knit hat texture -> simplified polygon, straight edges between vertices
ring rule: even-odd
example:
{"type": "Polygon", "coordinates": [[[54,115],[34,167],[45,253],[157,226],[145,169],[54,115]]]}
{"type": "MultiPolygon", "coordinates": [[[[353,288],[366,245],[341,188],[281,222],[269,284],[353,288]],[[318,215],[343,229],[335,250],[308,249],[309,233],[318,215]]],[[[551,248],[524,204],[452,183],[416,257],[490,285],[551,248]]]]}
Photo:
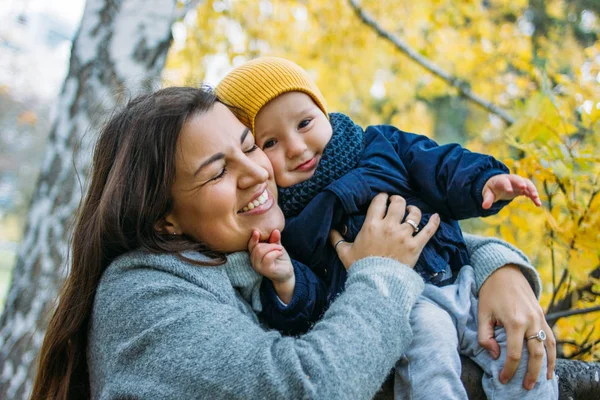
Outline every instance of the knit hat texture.
{"type": "Polygon", "coordinates": [[[296,64],[288,60],[274,57],[262,57],[247,62],[231,71],[215,88],[215,92],[220,101],[227,105],[240,121],[254,132],[254,124],[256,116],[259,112],[268,102],[285,93],[295,91],[307,93],[328,118],[325,99],[316,85],[305,70],[296,64]]]}

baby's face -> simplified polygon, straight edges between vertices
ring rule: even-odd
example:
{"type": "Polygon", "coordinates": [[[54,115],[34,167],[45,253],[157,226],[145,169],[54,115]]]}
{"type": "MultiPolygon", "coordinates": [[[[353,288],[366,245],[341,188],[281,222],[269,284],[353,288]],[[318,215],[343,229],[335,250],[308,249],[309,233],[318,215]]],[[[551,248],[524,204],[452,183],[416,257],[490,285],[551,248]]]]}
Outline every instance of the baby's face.
{"type": "Polygon", "coordinates": [[[272,164],[277,185],[283,187],[288,187],[304,181],[312,177],[319,163],[323,152],[332,135],[332,127],[326,116],[314,102],[310,96],[301,92],[289,92],[275,98],[262,108],[255,118],[255,132],[256,144],[265,152],[272,164]]]}

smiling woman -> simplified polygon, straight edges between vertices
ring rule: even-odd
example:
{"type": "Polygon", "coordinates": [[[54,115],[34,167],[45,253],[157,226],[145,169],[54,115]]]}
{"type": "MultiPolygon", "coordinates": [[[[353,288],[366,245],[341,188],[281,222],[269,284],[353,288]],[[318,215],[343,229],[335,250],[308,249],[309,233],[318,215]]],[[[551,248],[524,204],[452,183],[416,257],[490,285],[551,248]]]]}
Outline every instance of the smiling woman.
{"type": "Polygon", "coordinates": [[[229,252],[245,249],[253,228],[260,232],[262,240],[266,240],[274,229],[284,229],[284,216],[274,200],[277,191],[270,162],[262,151],[257,151],[253,136],[249,132],[224,105],[217,103],[210,111],[191,118],[181,131],[175,160],[176,170],[175,182],[172,187],[172,208],[160,227],[170,234],[185,235],[218,251],[229,252]],[[206,198],[211,198],[219,201],[201,201],[206,198]]]}
{"type": "MultiPolygon", "coordinates": [[[[384,194],[376,197],[369,208],[364,226],[354,243],[343,246],[349,266],[345,289],[308,334],[288,338],[264,325],[260,318],[262,277],[253,269],[247,249],[259,247],[258,236],[271,245],[284,223],[277,196],[272,167],[245,127],[207,89],[169,88],[133,100],[113,116],[100,134],[94,154],[91,182],[77,221],[73,239],[70,270],[44,340],[32,399],[210,398],[215,399],[372,398],[412,339],[408,315],[423,287],[423,281],[412,269],[423,247],[435,232],[438,222],[433,217],[416,235],[399,222],[405,213],[405,201],[397,195],[389,200],[384,194]]],[[[316,278],[295,271],[295,287],[287,307],[303,302],[316,278]]]]}
{"type": "MultiPolygon", "coordinates": [[[[71,267],[44,340],[32,399],[101,398],[332,398],[348,396],[359,399],[371,398],[410,341],[409,310],[424,286],[410,264],[436,227],[415,238],[399,230],[399,221],[384,217],[385,200],[379,202],[376,223],[389,225],[394,241],[381,248],[381,241],[366,233],[357,260],[350,269],[347,290],[310,333],[296,338],[284,337],[259,322],[261,276],[252,269],[247,249],[251,238],[265,240],[283,228],[284,220],[278,202],[272,167],[264,153],[255,145],[253,136],[208,89],[170,88],[132,100],[124,109],[114,114],[102,131],[95,149],[90,187],[78,216],[73,238],[71,267]],[[370,254],[384,254],[394,258],[364,257],[370,254]],[[386,343],[385,348],[371,348],[370,343],[386,343]],[[410,243],[402,247],[403,234],[410,243]]],[[[310,287],[298,276],[290,305],[310,287]]]]}

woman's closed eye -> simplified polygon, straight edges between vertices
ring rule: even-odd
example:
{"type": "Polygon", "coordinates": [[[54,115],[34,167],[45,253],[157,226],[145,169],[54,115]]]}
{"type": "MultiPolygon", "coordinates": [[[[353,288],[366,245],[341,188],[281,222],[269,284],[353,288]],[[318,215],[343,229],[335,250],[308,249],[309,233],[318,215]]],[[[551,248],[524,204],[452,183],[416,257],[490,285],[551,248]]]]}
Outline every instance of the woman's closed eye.
{"type": "Polygon", "coordinates": [[[259,147],[255,144],[253,144],[251,148],[247,150],[245,150],[245,153],[250,153],[258,149],[259,147]]]}
{"type": "MultiPolygon", "coordinates": [[[[220,173],[216,176],[210,179],[203,184],[204,185],[214,181],[216,181],[224,177],[227,172],[227,171],[226,167],[223,167],[220,173]]],[[[253,151],[252,149],[251,151],[253,151]]]]}

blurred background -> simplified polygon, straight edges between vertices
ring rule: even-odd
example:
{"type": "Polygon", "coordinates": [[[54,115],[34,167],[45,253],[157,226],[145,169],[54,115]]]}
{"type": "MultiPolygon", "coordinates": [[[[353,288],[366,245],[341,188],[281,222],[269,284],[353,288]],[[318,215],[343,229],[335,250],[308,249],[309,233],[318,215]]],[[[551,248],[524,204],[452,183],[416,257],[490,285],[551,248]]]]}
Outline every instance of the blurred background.
{"type": "Polygon", "coordinates": [[[86,0],[58,0],[50,2],[43,0],[1,0],[0,5],[0,309],[4,303],[10,281],[10,273],[15,261],[17,247],[22,235],[29,203],[33,192],[46,147],[46,140],[50,130],[53,107],[56,101],[67,72],[72,41],[80,22],[86,0]]]}
{"type": "MultiPolygon", "coordinates": [[[[544,203],[540,209],[525,200],[517,200],[495,217],[463,222],[464,230],[502,238],[520,247],[536,265],[545,284],[541,301],[559,342],[559,356],[597,361],[600,357],[600,195],[600,40],[600,0],[499,0],[343,1],[226,0],[197,2],[185,0],[176,5],[181,14],[171,26],[172,37],[161,79],[161,86],[210,84],[214,86],[231,68],[257,56],[271,55],[289,58],[310,72],[326,98],[329,110],[345,112],[361,124],[392,124],[403,130],[428,135],[441,143],[458,142],[474,151],[487,152],[504,161],[512,171],[532,178],[544,203]]],[[[57,100],[69,65],[70,49],[84,9],[84,0],[3,0],[0,4],[0,299],[5,297],[11,281],[11,268],[16,264],[19,243],[24,234],[31,196],[39,184],[37,178],[56,110],[57,100]]],[[[108,0],[87,0],[99,7],[108,0]]]]}

